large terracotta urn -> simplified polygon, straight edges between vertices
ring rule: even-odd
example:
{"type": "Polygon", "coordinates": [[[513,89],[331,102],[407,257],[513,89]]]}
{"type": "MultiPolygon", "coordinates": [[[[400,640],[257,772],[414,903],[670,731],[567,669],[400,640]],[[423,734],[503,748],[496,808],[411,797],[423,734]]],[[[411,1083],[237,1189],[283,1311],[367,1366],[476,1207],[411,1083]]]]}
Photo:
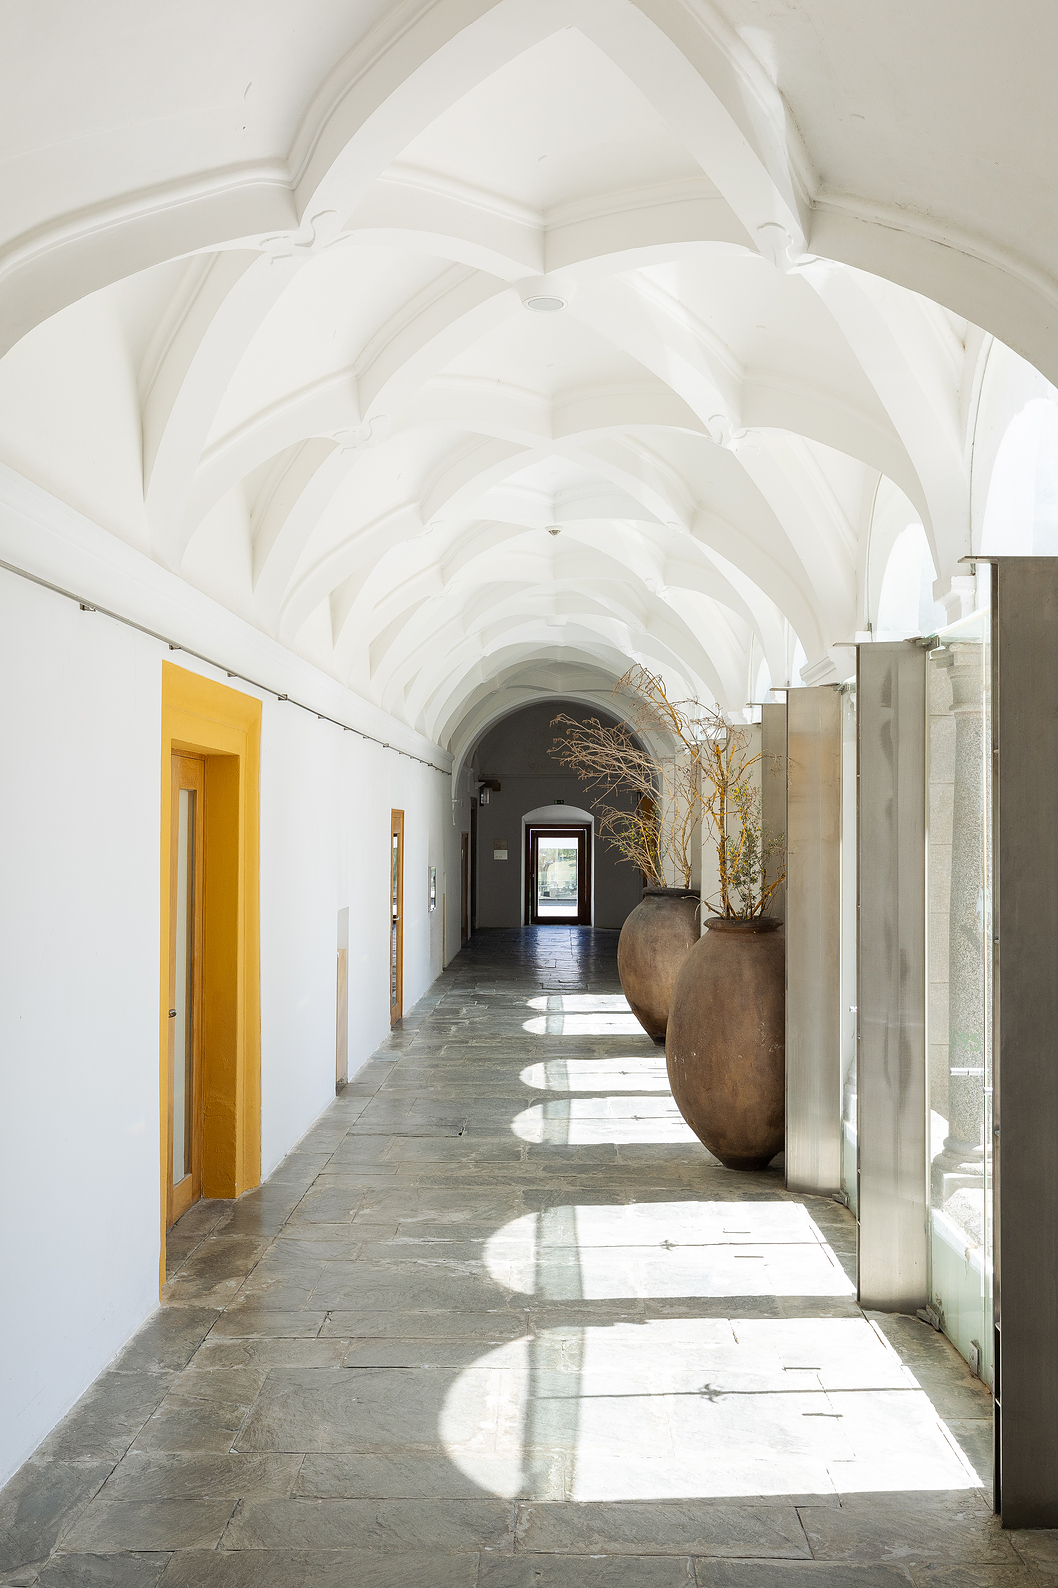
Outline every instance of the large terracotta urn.
{"type": "Polygon", "coordinates": [[[698,893],[682,888],[647,887],[640,903],[625,920],[618,943],[618,967],[621,984],[630,1008],[651,1038],[660,1045],[665,1043],[670,1003],[677,976],[684,960],[700,936],[698,893]]]}
{"type": "Polygon", "coordinates": [[[767,917],[742,920],[707,916],[707,931],[686,957],[678,975],[669,1016],[666,1047],[667,1067],[672,1094],[684,1118],[709,1151],[730,1169],[763,1169],[785,1145],[785,940],[778,921],[767,917]]]}

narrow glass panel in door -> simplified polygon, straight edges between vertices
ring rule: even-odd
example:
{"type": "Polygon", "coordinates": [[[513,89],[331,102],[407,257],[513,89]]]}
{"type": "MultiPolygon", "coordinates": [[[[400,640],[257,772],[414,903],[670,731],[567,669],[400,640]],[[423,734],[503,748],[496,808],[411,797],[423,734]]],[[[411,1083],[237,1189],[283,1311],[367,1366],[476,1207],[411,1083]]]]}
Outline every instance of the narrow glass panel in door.
{"type": "Polygon", "coordinates": [[[403,955],[403,848],[404,812],[395,810],[391,814],[391,884],[390,981],[390,999],[391,1025],[402,1019],[403,979],[402,973],[403,955]]]}
{"type": "Polygon", "coordinates": [[[169,1089],[168,1191],[167,1224],[171,1225],[201,1194],[201,1007],[203,827],[204,765],[198,758],[176,755],[172,756],[170,862],[169,1089]]]}

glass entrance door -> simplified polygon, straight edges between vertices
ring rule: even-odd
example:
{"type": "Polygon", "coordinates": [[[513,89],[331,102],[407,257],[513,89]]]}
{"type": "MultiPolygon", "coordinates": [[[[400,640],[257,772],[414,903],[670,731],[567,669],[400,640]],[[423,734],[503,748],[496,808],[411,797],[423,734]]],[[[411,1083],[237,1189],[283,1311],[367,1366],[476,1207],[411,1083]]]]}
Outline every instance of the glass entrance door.
{"type": "Polygon", "coordinates": [[[573,924],[590,924],[590,894],[588,866],[587,828],[528,828],[527,833],[527,916],[530,924],[566,923],[573,924]]]}
{"type": "Polygon", "coordinates": [[[391,815],[391,898],[390,975],[390,1003],[391,1025],[402,1019],[403,985],[403,866],[404,811],[393,810],[391,815]]]}
{"type": "Polygon", "coordinates": [[[201,1195],[202,949],[203,879],[204,762],[195,756],[173,755],[171,774],[169,992],[168,1030],[169,1096],[167,1228],[201,1195]]]}

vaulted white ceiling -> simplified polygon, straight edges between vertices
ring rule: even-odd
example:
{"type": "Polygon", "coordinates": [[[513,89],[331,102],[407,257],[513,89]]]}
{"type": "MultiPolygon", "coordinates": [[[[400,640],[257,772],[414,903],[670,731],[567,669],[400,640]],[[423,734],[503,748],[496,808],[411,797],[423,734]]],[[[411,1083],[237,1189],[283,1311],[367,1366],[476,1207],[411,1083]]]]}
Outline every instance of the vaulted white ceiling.
{"type": "Polygon", "coordinates": [[[876,512],[923,523],[942,586],[969,550],[969,407],[988,331],[1058,374],[1058,221],[1050,193],[1055,109],[1044,64],[1058,42],[1054,8],[955,6],[849,8],[833,0],[779,6],[747,0],[453,0],[365,3],[61,6],[49,0],[18,15],[0,108],[4,149],[0,298],[10,351],[0,364],[0,458],[440,744],[456,748],[509,705],[547,693],[598,693],[635,659],[736,712],[750,699],[762,662],[776,684],[807,658],[813,678],[833,673],[835,648],[871,616],[866,554],[876,512]]]}

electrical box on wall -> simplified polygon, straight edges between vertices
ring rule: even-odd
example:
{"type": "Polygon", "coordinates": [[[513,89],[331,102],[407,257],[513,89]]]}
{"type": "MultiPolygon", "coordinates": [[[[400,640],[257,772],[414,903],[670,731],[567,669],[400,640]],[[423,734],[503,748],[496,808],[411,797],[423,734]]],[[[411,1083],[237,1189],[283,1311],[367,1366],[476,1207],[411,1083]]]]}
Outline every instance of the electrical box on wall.
{"type": "Polygon", "coordinates": [[[495,841],[493,851],[493,859],[505,861],[508,859],[508,847],[506,841],[495,841]]]}

